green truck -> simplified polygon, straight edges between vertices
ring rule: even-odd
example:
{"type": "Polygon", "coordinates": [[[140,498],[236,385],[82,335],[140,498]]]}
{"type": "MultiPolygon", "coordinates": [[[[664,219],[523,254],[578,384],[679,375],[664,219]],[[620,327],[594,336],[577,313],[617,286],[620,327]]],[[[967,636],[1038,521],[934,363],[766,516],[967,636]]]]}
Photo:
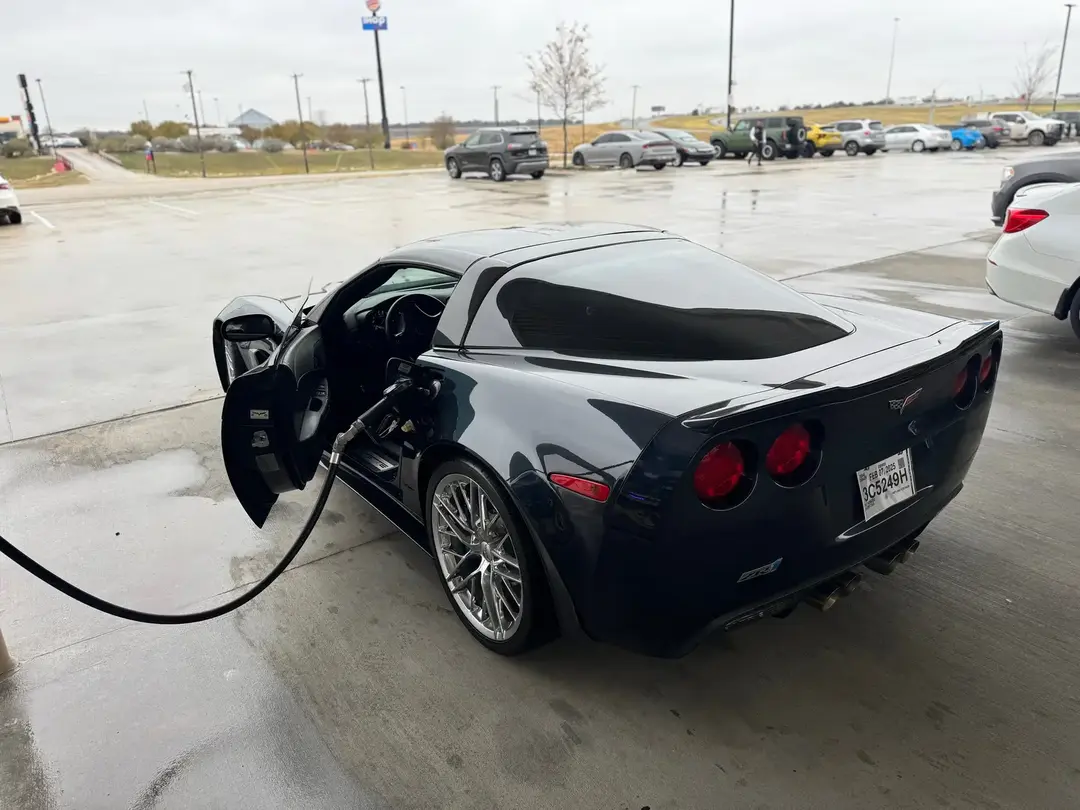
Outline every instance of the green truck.
{"type": "Polygon", "coordinates": [[[755,149],[750,135],[755,122],[760,121],[764,122],[765,138],[762,153],[763,160],[772,160],[781,154],[787,158],[792,159],[799,157],[806,138],[806,128],[803,118],[799,116],[764,116],[760,118],[755,117],[740,119],[731,130],[716,132],[711,135],[710,141],[719,159],[732,155],[739,158],[745,157],[755,149]]]}

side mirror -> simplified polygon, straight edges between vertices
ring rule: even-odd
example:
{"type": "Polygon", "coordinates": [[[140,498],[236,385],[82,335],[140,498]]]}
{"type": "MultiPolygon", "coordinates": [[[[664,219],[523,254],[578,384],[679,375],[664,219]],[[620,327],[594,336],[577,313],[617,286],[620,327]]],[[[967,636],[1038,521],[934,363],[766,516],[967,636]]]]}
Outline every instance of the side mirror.
{"type": "Polygon", "coordinates": [[[223,340],[234,342],[242,342],[272,338],[278,334],[278,328],[275,322],[270,316],[263,314],[240,315],[225,321],[221,328],[223,340]]]}

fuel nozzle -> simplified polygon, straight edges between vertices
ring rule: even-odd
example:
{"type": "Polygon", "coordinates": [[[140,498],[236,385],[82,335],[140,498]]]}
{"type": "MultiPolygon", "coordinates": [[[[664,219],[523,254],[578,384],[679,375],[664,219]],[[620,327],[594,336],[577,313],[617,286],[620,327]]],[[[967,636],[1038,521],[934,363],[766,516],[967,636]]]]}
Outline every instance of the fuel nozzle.
{"type": "Polygon", "coordinates": [[[360,433],[378,425],[410,391],[416,387],[414,381],[408,378],[400,378],[384,390],[381,398],[374,404],[360,415],[349,427],[335,438],[331,451],[331,461],[339,460],[341,454],[349,443],[360,433]]]}

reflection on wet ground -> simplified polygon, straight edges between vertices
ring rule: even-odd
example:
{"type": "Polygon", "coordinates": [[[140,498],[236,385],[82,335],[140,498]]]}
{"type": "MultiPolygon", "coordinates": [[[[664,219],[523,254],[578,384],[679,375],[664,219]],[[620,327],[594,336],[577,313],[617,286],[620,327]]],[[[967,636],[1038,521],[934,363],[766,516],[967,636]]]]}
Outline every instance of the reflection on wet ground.
{"type": "Polygon", "coordinates": [[[212,315],[233,295],[254,292],[288,295],[341,278],[393,245],[439,232],[544,219],[589,218],[661,224],[720,248],[806,292],[849,295],[966,317],[1003,319],[1007,343],[994,413],[965,491],[928,530],[917,558],[890,578],[870,577],[858,596],[826,615],[807,610],[712,640],[680,661],[657,661],[590,644],[562,642],[519,660],[498,659],[472,642],[450,611],[427,558],[343,486],[333,492],[324,520],[292,569],[262,597],[236,615],[186,629],[137,626],[91,613],[0,561],[0,624],[21,668],[0,685],[0,808],[554,808],[880,807],[1065,808],[1080,794],[1079,676],[1075,486],[1080,343],[1065,324],[1017,310],[989,296],[981,284],[989,190],[1001,171],[997,156],[889,156],[883,159],[771,165],[760,173],[733,166],[550,178],[499,185],[422,175],[160,198],[186,214],[133,198],[47,207],[52,225],[0,231],[0,298],[9,304],[0,323],[1,439],[25,439],[0,447],[0,531],[79,586],[145,610],[178,611],[216,603],[269,570],[299,526],[312,494],[288,496],[263,532],[252,528],[231,493],[218,456],[219,403],[207,332],[212,315]]]}

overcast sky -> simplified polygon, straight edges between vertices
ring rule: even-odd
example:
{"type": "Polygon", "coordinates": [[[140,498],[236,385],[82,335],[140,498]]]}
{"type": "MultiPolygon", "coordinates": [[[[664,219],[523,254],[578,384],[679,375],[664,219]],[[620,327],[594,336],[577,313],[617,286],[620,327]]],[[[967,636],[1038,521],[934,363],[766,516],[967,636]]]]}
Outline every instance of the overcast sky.
{"type": "MultiPolygon", "coordinates": [[[[208,119],[232,118],[243,108],[254,107],[281,121],[297,114],[290,73],[299,72],[306,116],[308,95],[317,119],[362,121],[363,97],[355,78],[375,75],[373,35],[361,30],[364,0],[147,0],[50,0],[44,3],[4,2],[0,56],[0,116],[20,112],[15,74],[42,79],[55,128],[124,126],[141,116],[144,100],[154,121],[191,115],[182,70],[193,69],[208,119]]],[[[671,111],[687,111],[697,104],[722,106],[726,92],[728,13],[726,0],[683,0],[675,5],[643,0],[554,0],[500,3],[475,0],[385,0],[389,30],[381,35],[388,113],[392,123],[404,119],[401,85],[406,85],[409,119],[428,120],[444,111],[458,119],[492,116],[492,85],[499,84],[501,117],[535,117],[523,55],[544,45],[560,19],[590,24],[595,58],[606,67],[608,108],[595,114],[597,120],[629,117],[633,84],[639,84],[638,111],[661,104],[671,111]]],[[[1066,10],[1057,0],[985,0],[951,3],[940,0],[830,0],[820,3],[791,0],[736,1],[735,48],[736,104],[760,106],[877,98],[885,94],[894,15],[900,17],[893,96],[938,94],[978,96],[1011,93],[1016,63],[1024,47],[1060,46],[1066,10]]],[[[1062,92],[1080,90],[1080,13],[1065,64],[1062,92]]],[[[378,120],[378,94],[374,81],[370,86],[373,119],[378,120]]]]}

